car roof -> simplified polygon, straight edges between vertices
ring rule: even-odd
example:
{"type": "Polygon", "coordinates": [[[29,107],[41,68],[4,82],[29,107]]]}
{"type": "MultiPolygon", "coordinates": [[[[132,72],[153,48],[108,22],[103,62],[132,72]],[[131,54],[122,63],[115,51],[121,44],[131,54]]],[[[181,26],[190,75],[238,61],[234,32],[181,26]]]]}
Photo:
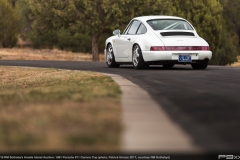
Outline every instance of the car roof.
{"type": "Polygon", "coordinates": [[[184,18],[174,16],[170,16],[160,15],[154,15],[150,16],[145,16],[135,17],[134,19],[142,21],[145,21],[153,19],[182,19],[184,18]]]}

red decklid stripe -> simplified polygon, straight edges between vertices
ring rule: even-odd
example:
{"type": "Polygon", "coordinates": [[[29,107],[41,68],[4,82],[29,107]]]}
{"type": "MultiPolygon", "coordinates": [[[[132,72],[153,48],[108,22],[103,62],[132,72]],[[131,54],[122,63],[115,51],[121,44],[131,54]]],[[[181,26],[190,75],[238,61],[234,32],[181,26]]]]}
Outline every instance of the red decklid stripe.
{"type": "Polygon", "coordinates": [[[185,51],[200,50],[209,50],[209,46],[152,46],[150,49],[150,51],[166,51],[164,50],[169,51],[185,51]]]}

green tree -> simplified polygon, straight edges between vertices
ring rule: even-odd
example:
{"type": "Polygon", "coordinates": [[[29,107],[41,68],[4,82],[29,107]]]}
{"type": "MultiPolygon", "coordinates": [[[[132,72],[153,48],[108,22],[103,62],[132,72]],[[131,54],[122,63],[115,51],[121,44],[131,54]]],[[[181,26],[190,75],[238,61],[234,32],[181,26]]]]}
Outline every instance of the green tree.
{"type": "MultiPolygon", "coordinates": [[[[90,35],[92,40],[91,47],[92,45],[92,61],[99,61],[98,44],[99,39],[101,35],[107,32],[110,33],[115,29],[119,28],[122,29],[126,26],[133,17],[137,16],[153,14],[163,14],[166,10],[163,9],[169,3],[162,0],[142,0],[138,1],[132,0],[120,0],[116,1],[110,0],[80,0],[58,0],[60,1],[52,0],[27,0],[33,13],[33,19],[34,21],[32,26],[33,30],[32,35],[32,39],[36,39],[38,37],[42,37],[42,39],[39,38],[39,44],[43,41],[47,42],[49,46],[53,46],[53,45],[58,43],[58,35],[55,33],[60,30],[63,30],[68,37],[75,35],[75,33],[80,34],[86,35],[90,35]],[[47,36],[49,38],[47,41],[47,36]]],[[[62,37],[62,32],[59,36],[62,37]]],[[[66,44],[65,42],[60,44],[66,44]]]]}
{"type": "Polygon", "coordinates": [[[235,40],[231,38],[231,36],[226,26],[226,22],[223,17],[223,8],[221,4],[218,0],[172,0],[172,14],[185,18],[192,23],[200,36],[207,40],[210,45],[210,48],[213,52],[213,56],[210,62],[212,64],[221,65],[225,65],[229,63],[232,63],[237,60],[237,47],[235,44],[235,40]]]}
{"type": "Polygon", "coordinates": [[[57,47],[63,50],[70,50],[74,52],[91,52],[91,40],[88,35],[84,34],[78,29],[76,29],[76,19],[79,18],[75,16],[75,12],[72,8],[72,0],[61,1],[49,0],[51,1],[45,0],[21,0],[26,2],[29,7],[30,11],[27,11],[27,16],[31,25],[31,29],[28,35],[33,44],[33,48],[50,48],[57,47]]]}
{"type": "Polygon", "coordinates": [[[32,13],[29,6],[27,2],[27,0],[11,0],[9,1],[14,1],[16,6],[17,14],[20,15],[20,22],[21,30],[20,35],[23,40],[27,40],[28,36],[28,33],[32,30],[31,25],[33,21],[30,18],[32,14],[32,13]]]}
{"type": "Polygon", "coordinates": [[[116,1],[110,0],[91,0],[93,1],[85,0],[80,1],[75,1],[76,6],[78,14],[80,18],[77,24],[79,24],[79,28],[83,31],[92,36],[92,61],[99,61],[98,48],[98,44],[99,38],[102,34],[106,32],[110,32],[113,30],[118,28],[123,29],[129,22],[133,18],[137,16],[150,15],[159,14],[163,14],[166,10],[168,3],[162,0],[120,0],[116,1]]]}
{"type": "Polygon", "coordinates": [[[17,37],[19,33],[19,18],[16,13],[16,12],[12,7],[10,3],[6,0],[0,0],[0,45],[5,48],[6,47],[14,47],[17,41],[17,37]]]}
{"type": "Polygon", "coordinates": [[[231,37],[238,47],[238,54],[240,55],[240,22],[240,0],[222,0],[221,2],[223,6],[224,10],[223,15],[227,23],[227,26],[229,30],[231,33],[231,37]]]}

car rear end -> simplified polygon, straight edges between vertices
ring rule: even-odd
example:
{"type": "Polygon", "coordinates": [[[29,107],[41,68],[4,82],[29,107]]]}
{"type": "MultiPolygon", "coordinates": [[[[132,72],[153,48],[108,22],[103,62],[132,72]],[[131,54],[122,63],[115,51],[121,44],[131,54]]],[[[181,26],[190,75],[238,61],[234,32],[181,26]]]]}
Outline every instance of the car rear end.
{"type": "Polygon", "coordinates": [[[198,36],[197,32],[194,29],[191,24],[183,19],[153,19],[146,22],[152,27],[153,32],[159,39],[159,43],[153,43],[153,45],[149,46],[149,50],[144,50],[143,53],[144,60],[150,64],[162,64],[166,63],[183,64],[204,63],[208,63],[212,56],[212,52],[211,52],[208,44],[205,40],[198,36]]]}

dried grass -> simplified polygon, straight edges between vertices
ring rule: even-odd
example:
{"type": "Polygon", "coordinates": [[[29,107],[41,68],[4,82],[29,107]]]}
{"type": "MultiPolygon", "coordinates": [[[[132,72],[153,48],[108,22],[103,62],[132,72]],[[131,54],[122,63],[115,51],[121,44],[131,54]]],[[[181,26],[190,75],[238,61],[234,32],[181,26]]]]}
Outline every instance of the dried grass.
{"type": "Polygon", "coordinates": [[[236,62],[230,65],[231,66],[240,66],[240,56],[237,57],[238,61],[239,62],[236,62]]]}
{"type": "Polygon", "coordinates": [[[89,72],[67,71],[55,69],[20,68],[16,67],[0,67],[0,151],[22,151],[26,152],[58,151],[79,151],[84,152],[118,151],[119,145],[119,139],[121,131],[120,106],[120,88],[112,79],[99,73],[89,72]]]}
{"type": "MultiPolygon", "coordinates": [[[[0,49],[0,59],[5,60],[50,60],[69,61],[92,61],[92,56],[91,54],[83,53],[75,53],[71,52],[63,51],[56,49],[51,50],[49,49],[44,49],[40,50],[28,48],[21,48],[23,49],[17,48],[8,49],[10,48],[3,48],[5,49],[0,49]]],[[[99,54],[100,61],[104,62],[105,60],[104,56],[103,54],[99,54]]]]}

